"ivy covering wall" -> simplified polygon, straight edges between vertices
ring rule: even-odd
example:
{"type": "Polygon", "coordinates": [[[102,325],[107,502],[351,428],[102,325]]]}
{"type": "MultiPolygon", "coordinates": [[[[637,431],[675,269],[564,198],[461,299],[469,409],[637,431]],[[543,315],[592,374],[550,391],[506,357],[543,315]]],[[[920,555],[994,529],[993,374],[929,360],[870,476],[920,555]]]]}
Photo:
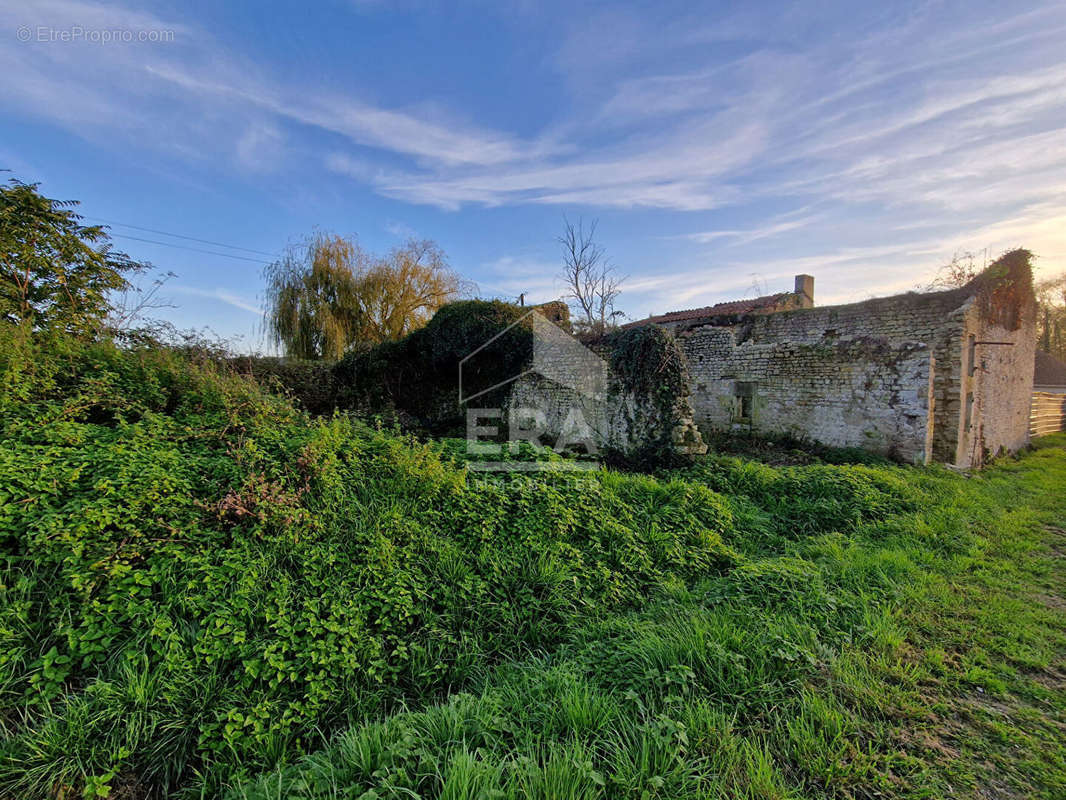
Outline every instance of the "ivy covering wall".
{"type": "MultiPolygon", "coordinates": [[[[336,365],[334,373],[338,387],[338,403],[343,407],[376,414],[394,414],[403,421],[437,435],[460,432],[465,425],[465,408],[459,404],[459,363],[463,361],[463,380],[468,387],[499,387],[477,398],[480,407],[505,407],[514,378],[530,369],[533,358],[533,328],[529,314],[532,309],[496,301],[472,300],[445,305],[426,326],[400,341],[349,354],[336,365]],[[478,350],[476,358],[466,358],[478,350]]],[[[583,343],[606,360],[611,371],[610,394],[602,413],[614,419],[613,431],[622,433],[603,443],[612,460],[649,466],[671,462],[676,451],[674,433],[687,413],[688,377],[682,352],[672,336],[654,325],[617,331],[583,343]]],[[[570,323],[561,302],[537,308],[542,315],[567,331],[570,323]]]]}

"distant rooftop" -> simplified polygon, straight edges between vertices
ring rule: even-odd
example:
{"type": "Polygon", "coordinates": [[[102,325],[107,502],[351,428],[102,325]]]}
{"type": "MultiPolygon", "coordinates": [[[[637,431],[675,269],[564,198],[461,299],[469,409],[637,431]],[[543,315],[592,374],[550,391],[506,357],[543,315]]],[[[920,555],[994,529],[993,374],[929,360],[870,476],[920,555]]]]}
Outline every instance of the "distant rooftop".
{"type": "Polygon", "coordinates": [[[813,306],[813,277],[805,275],[797,275],[795,281],[795,292],[782,292],[755,298],[723,302],[713,305],[690,309],[674,311],[631,322],[622,327],[634,327],[640,325],[677,323],[723,315],[770,313],[796,308],[808,308],[813,306]]]}
{"type": "Polygon", "coordinates": [[[1066,363],[1045,352],[1038,350],[1036,354],[1034,381],[1035,386],[1066,386],[1066,363]]]}

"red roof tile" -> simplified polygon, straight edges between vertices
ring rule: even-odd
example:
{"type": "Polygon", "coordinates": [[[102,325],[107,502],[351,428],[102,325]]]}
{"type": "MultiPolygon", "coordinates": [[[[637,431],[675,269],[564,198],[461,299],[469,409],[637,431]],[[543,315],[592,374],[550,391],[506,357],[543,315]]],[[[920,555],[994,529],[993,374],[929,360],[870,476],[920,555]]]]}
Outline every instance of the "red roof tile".
{"type": "Polygon", "coordinates": [[[683,321],[719,315],[742,314],[752,313],[763,309],[772,307],[787,300],[793,293],[785,292],[751,299],[725,302],[700,308],[676,311],[643,319],[630,323],[626,327],[651,323],[658,324],[683,321]]]}

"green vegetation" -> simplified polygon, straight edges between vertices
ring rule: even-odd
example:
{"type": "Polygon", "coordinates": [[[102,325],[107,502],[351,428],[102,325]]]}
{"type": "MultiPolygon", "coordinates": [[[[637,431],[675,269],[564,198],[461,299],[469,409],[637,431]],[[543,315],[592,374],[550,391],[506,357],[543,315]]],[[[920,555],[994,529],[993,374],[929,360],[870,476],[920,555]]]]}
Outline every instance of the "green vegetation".
{"type": "MultiPolygon", "coordinates": [[[[349,352],[333,369],[336,406],[400,418],[407,427],[439,436],[463,431],[466,422],[459,399],[461,362],[466,396],[481,392],[477,403],[484,407],[505,407],[511,380],[529,370],[533,363],[534,331],[529,308],[499,301],[467,300],[443,305],[427,324],[398,341],[385,342],[371,349],[349,352]]],[[[611,450],[606,454],[610,463],[646,471],[680,462],[670,436],[688,401],[688,375],[681,349],[674,338],[656,326],[643,326],[609,333],[585,333],[582,340],[609,359],[612,373],[635,401],[623,408],[632,430],[641,431],[637,445],[624,452],[611,450]]],[[[536,307],[547,318],[570,332],[567,308],[559,301],[536,307]]],[[[297,397],[305,393],[287,376],[281,376],[297,397]]]]}
{"type": "MultiPolygon", "coordinates": [[[[526,319],[529,309],[499,301],[466,300],[451,303],[442,307],[427,324],[398,341],[385,343],[365,351],[352,352],[338,363],[335,371],[340,388],[340,403],[345,406],[376,411],[399,411],[409,416],[421,427],[437,434],[461,428],[465,421],[458,403],[460,361],[484,346],[479,355],[463,364],[468,393],[471,386],[486,389],[511,379],[526,369],[532,357],[533,340],[532,325],[526,319]]],[[[485,406],[499,405],[505,396],[503,390],[483,396],[485,406]]]]}
{"type": "Polygon", "coordinates": [[[1035,286],[1038,302],[1037,319],[1038,348],[1062,361],[1066,361],[1066,272],[1040,280],[1035,286]]]}
{"type": "Polygon", "coordinates": [[[126,276],[145,270],[147,266],[111,249],[109,238],[102,226],[82,226],[81,218],[74,210],[78,202],[49,199],[38,193],[37,184],[27,184],[13,179],[0,186],[0,321],[6,324],[22,325],[38,330],[58,330],[83,334],[97,331],[111,309],[111,293],[131,288],[126,276]]]}
{"type": "Polygon", "coordinates": [[[318,231],[306,239],[289,247],[285,255],[265,268],[266,292],[266,332],[287,356],[304,360],[339,359],[348,351],[397,340],[425,324],[438,308],[471,288],[449,266],[442,250],[432,241],[411,239],[382,258],[365,252],[354,239],[318,231]]]}
{"type": "Polygon", "coordinates": [[[648,469],[676,465],[680,460],[672,441],[672,434],[683,410],[688,410],[689,373],[681,347],[673,335],[656,325],[645,325],[611,332],[602,339],[610,355],[610,368],[633,395],[644,400],[631,405],[629,410],[631,430],[647,431],[646,436],[629,452],[615,454],[612,462],[648,469]]]}
{"type": "Polygon", "coordinates": [[[1066,789],[1066,613],[1066,574],[1061,565],[1066,527],[1066,436],[976,476],[882,464],[817,464],[777,467],[722,454],[659,475],[549,471],[494,481],[467,471],[455,443],[418,441],[347,418],[313,419],[251,381],[158,347],[123,348],[0,328],[0,641],[0,797],[465,798],[557,798],[1062,796],[1066,789]]]}

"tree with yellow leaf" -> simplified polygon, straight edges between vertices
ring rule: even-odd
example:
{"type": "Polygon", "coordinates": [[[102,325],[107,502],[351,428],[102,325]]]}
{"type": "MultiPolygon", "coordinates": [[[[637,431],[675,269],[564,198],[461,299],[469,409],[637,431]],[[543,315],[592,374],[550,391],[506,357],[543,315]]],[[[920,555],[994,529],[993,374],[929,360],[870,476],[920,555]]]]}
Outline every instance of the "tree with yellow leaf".
{"type": "Polygon", "coordinates": [[[290,357],[309,359],[336,359],[349,350],[400,338],[426,323],[439,307],[462,296],[473,285],[464,281],[449,266],[445,255],[437,244],[428,240],[410,240],[381,258],[367,252],[352,238],[318,231],[305,240],[290,247],[283,258],[266,267],[266,327],[269,338],[290,357]]]}

